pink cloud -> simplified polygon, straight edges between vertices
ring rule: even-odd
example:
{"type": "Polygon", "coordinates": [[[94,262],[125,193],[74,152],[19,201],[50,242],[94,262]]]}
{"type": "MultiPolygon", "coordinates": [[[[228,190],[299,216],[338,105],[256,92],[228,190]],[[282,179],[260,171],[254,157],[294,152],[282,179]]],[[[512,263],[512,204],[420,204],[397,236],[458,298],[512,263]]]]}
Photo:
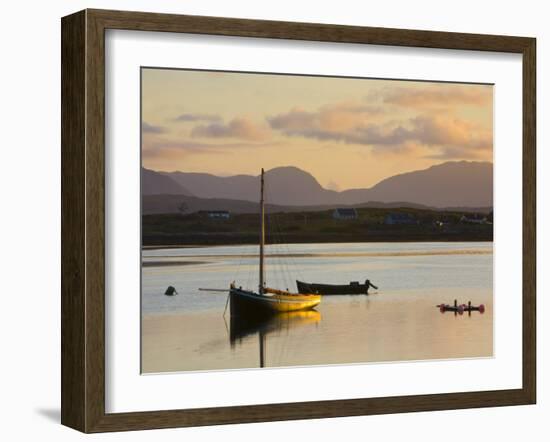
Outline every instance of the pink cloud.
{"type": "Polygon", "coordinates": [[[245,140],[265,140],[269,133],[268,129],[246,118],[240,117],[232,120],[228,123],[214,123],[206,125],[198,125],[192,129],[191,136],[195,137],[216,138],[237,138],[245,140]]]}
{"type": "Polygon", "coordinates": [[[467,156],[477,156],[476,150],[488,150],[492,148],[492,134],[490,130],[461,119],[444,114],[436,115],[428,114],[396,121],[382,122],[371,110],[367,111],[360,109],[331,107],[320,108],[316,113],[297,109],[268,118],[271,127],[289,137],[298,137],[368,146],[380,152],[409,150],[411,146],[422,146],[433,149],[433,153],[438,155],[467,156]]]}
{"type": "Polygon", "coordinates": [[[143,120],[141,125],[142,133],[156,134],[160,134],[166,132],[166,128],[159,126],[150,124],[144,121],[143,120]]]}
{"type": "Polygon", "coordinates": [[[318,111],[311,112],[298,108],[293,109],[287,113],[266,118],[272,128],[281,131],[287,135],[292,136],[303,136],[320,139],[341,139],[343,133],[354,130],[358,127],[365,125],[368,121],[376,121],[383,112],[381,108],[371,106],[367,106],[360,103],[347,102],[322,106],[318,111]]]}
{"type": "Polygon", "coordinates": [[[433,85],[422,88],[406,88],[402,87],[387,89],[377,93],[374,97],[379,97],[385,103],[406,107],[421,109],[433,107],[444,107],[461,105],[485,106],[490,104],[492,100],[492,87],[488,85],[470,85],[466,86],[460,85],[455,85],[444,84],[440,85],[433,85]]]}

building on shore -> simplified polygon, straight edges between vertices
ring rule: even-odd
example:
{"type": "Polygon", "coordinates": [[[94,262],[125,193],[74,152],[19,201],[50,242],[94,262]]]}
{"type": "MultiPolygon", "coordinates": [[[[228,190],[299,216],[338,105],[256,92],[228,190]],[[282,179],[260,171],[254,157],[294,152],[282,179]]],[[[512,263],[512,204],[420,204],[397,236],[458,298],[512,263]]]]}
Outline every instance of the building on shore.
{"type": "Polygon", "coordinates": [[[419,224],[418,220],[410,214],[406,213],[390,213],[385,216],[384,224],[389,225],[412,225],[419,224]]]}
{"type": "Polygon", "coordinates": [[[477,214],[469,214],[467,215],[463,215],[460,220],[460,221],[464,223],[477,224],[487,224],[488,222],[487,217],[483,215],[477,214]]]}
{"type": "Polygon", "coordinates": [[[221,210],[217,210],[213,211],[208,211],[204,212],[209,219],[230,219],[231,215],[229,211],[221,210]]]}
{"type": "Polygon", "coordinates": [[[333,213],[333,219],[340,220],[354,220],[358,218],[358,215],[356,209],[352,208],[336,208],[333,213]]]}

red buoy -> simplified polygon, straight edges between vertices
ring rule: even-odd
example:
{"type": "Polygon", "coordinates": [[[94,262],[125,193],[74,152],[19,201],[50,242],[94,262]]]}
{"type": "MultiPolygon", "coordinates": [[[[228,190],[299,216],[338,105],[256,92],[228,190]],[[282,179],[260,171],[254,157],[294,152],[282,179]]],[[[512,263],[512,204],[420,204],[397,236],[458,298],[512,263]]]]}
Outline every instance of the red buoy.
{"type": "Polygon", "coordinates": [[[446,309],[445,310],[445,306],[444,304],[440,304],[439,307],[441,313],[445,313],[446,309]]]}
{"type": "Polygon", "coordinates": [[[457,310],[459,315],[463,315],[464,311],[464,305],[459,305],[461,306],[458,306],[457,310]]]}
{"type": "Polygon", "coordinates": [[[484,304],[480,304],[479,307],[479,312],[483,314],[485,312],[485,308],[484,304]]]}

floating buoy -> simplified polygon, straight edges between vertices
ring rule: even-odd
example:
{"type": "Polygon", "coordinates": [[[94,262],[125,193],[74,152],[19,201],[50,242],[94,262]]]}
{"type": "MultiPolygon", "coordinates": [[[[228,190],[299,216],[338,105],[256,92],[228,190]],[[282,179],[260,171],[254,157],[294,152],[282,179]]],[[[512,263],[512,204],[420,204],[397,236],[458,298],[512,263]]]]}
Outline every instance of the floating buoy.
{"type": "Polygon", "coordinates": [[[450,312],[454,312],[455,316],[457,314],[462,315],[467,312],[470,317],[472,312],[477,311],[481,313],[485,313],[485,307],[482,303],[478,307],[472,305],[471,301],[468,302],[468,304],[463,304],[465,303],[459,304],[455,299],[454,305],[444,304],[439,304],[435,306],[440,310],[441,313],[450,312]]]}
{"type": "Polygon", "coordinates": [[[168,296],[173,296],[179,294],[173,286],[169,286],[166,290],[164,294],[168,296]]]}

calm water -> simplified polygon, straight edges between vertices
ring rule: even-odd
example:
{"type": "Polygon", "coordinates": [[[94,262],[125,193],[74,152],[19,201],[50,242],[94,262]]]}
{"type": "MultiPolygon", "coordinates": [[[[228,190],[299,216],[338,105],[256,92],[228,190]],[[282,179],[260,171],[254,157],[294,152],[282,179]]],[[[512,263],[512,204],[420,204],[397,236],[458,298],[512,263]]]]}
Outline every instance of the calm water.
{"type": "Polygon", "coordinates": [[[258,279],[258,246],[232,246],[143,250],[142,311],[143,316],[142,367],[144,372],[223,369],[259,367],[262,343],[264,366],[283,366],[492,356],[493,346],[492,283],[492,243],[361,243],[356,244],[288,244],[267,246],[267,280],[270,287],[295,289],[295,279],[331,283],[371,280],[380,289],[367,296],[325,296],[315,311],[277,317],[263,323],[245,324],[232,321],[228,312],[223,316],[228,293],[200,292],[197,288],[227,288],[231,280],[244,287],[256,288],[258,279]],[[435,305],[442,302],[451,304],[455,298],[460,303],[485,303],[486,313],[456,316],[451,313],[440,314],[435,305]],[[177,288],[179,295],[170,297],[163,294],[169,284],[177,288]]]}

